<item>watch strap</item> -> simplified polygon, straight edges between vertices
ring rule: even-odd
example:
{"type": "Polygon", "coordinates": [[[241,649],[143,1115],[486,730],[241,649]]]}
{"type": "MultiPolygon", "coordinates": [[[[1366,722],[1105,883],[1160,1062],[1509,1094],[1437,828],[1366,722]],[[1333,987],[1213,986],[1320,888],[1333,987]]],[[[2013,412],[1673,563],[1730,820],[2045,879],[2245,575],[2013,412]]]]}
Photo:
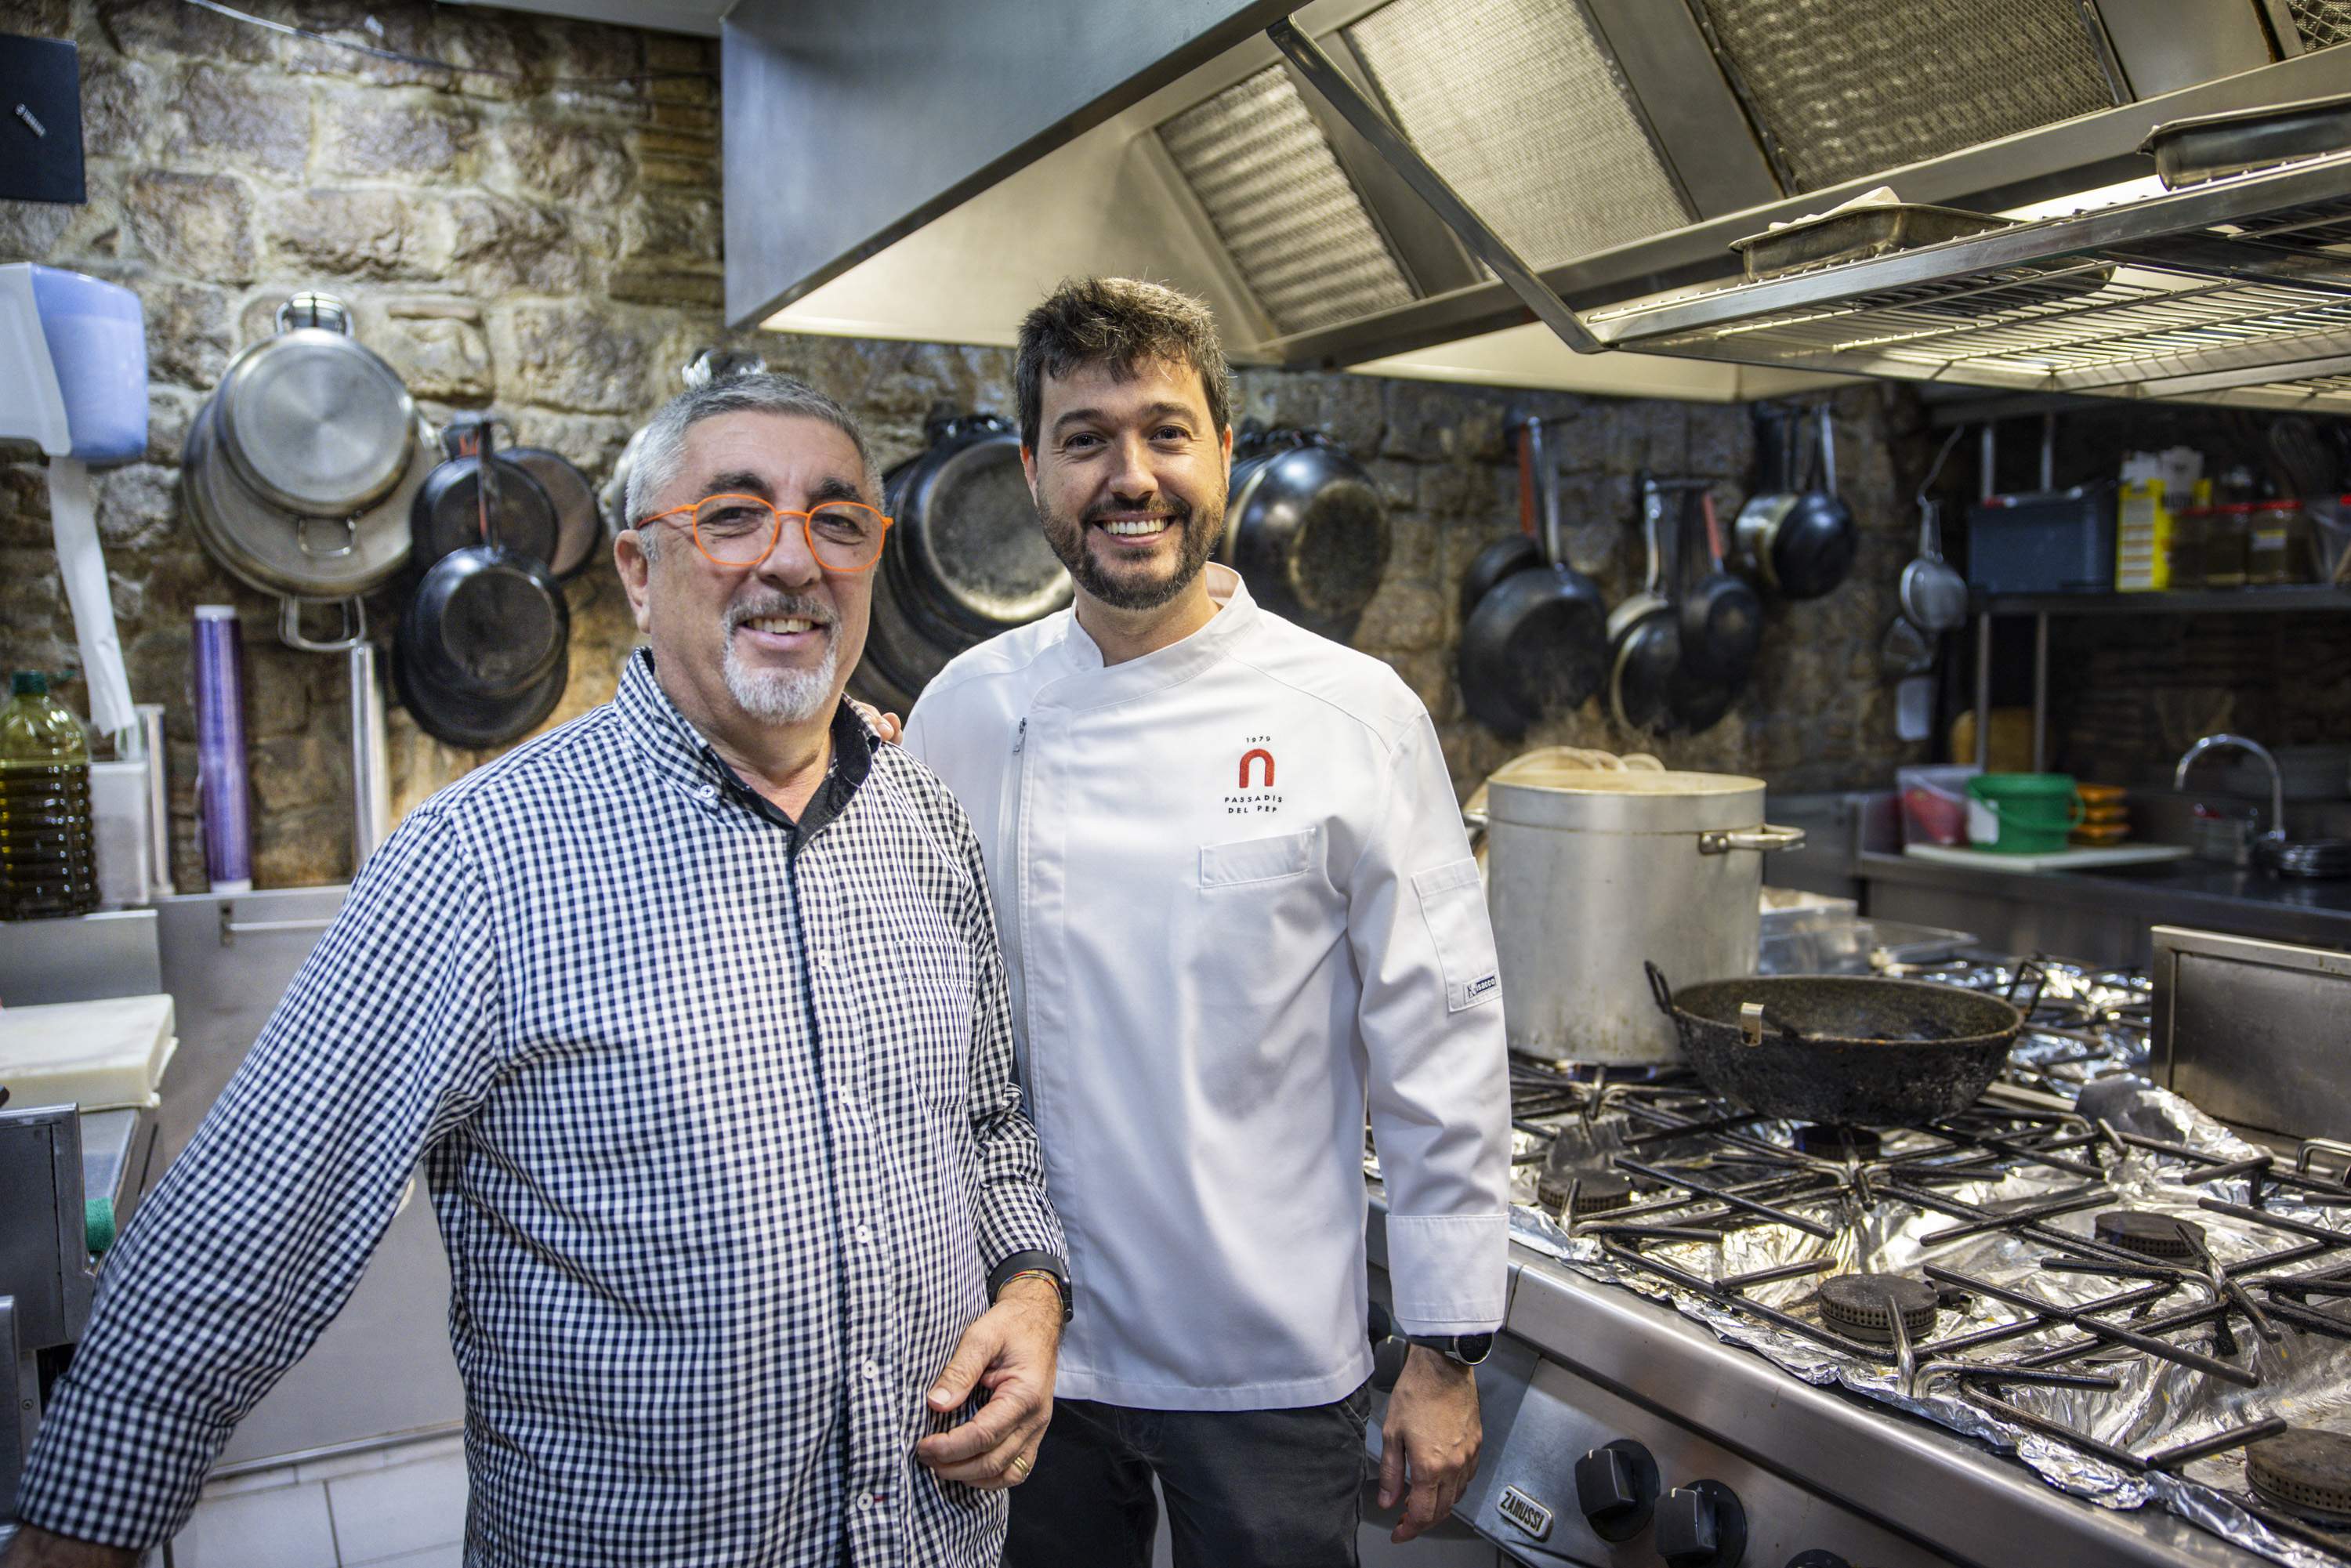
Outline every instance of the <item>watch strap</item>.
{"type": "Polygon", "coordinates": [[[1053,1283],[1061,1299],[1063,1323],[1070,1322],[1073,1314],[1072,1292],[1066,1269],[1061,1259],[1047,1251],[1029,1249],[1013,1253],[998,1263],[988,1276],[988,1295],[991,1302],[998,1299],[1004,1289],[1015,1280],[1025,1275],[1043,1276],[1053,1283]]]}

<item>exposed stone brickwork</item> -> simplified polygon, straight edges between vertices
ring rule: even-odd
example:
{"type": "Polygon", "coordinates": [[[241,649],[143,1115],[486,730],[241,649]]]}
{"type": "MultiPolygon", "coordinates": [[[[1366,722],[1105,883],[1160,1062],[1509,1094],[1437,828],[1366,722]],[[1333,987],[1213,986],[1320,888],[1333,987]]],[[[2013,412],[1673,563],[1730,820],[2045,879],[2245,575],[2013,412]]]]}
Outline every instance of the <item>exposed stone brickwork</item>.
{"type": "MultiPolygon", "coordinates": [[[[90,202],[80,209],[0,203],[0,259],[32,258],[127,283],[146,303],[152,380],[150,457],[99,476],[100,519],[134,695],[170,706],[176,881],[199,888],[186,672],[192,606],[208,601],[237,604],[245,634],[260,884],[319,883],[350,874],[343,662],[280,646],[273,601],[236,582],[199,549],[181,514],[177,466],[188,421],[236,349],[267,332],[276,306],[295,289],[322,287],[353,303],[360,337],[401,371],[430,417],[491,405],[601,479],[636,423],[674,386],[676,367],[722,329],[716,45],[694,39],[413,0],[256,0],[261,13],[357,42],[426,55],[470,70],[414,66],[261,31],[174,0],[38,0],[11,27],[73,37],[81,46],[90,202]],[[683,69],[711,77],[624,83],[611,78],[683,69]]],[[[1328,374],[1249,371],[1240,377],[1245,415],[1328,429],[1365,459],[1387,497],[1396,532],[1389,575],[1355,640],[1395,666],[1436,714],[1456,782],[1465,790],[1517,748],[1464,718],[1452,669],[1461,572],[1481,544],[1519,526],[1506,416],[1524,406],[1563,418],[1569,554],[1619,597],[1638,571],[1632,476],[1644,466],[1714,477],[1726,520],[1751,455],[1742,409],[1521,394],[1328,374]]],[[[1614,733],[1594,706],[1529,740],[1651,747],[1679,766],[1752,769],[1790,789],[1863,783],[1901,760],[1874,654],[1912,530],[1888,458],[1912,407],[1903,393],[1859,387],[1839,395],[1848,497],[1865,530],[1855,582],[1820,604],[1774,607],[1755,687],[1714,733],[1661,743],[1614,733]]],[[[773,363],[823,386],[866,419],[885,465],[916,452],[932,402],[1010,412],[1010,355],[998,349],[750,335],[773,363]]],[[[75,661],[37,459],[21,445],[0,455],[0,666],[65,667],[75,661]]],[[[572,584],[571,681],[556,723],[606,699],[634,634],[616,580],[600,566],[572,584]]],[[[392,713],[394,800],[403,810],[484,758],[434,743],[392,713]]],[[[370,608],[388,628],[400,599],[385,592],[370,608]]]]}

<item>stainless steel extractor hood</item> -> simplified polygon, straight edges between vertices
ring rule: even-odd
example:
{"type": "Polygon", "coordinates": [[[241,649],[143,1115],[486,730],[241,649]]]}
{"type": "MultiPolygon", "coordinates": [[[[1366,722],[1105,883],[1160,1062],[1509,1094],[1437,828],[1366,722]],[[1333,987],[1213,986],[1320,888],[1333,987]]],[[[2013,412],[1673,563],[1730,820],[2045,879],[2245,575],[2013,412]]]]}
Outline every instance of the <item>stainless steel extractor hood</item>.
{"type": "Polygon", "coordinates": [[[728,316],[787,329],[1004,344],[1025,308],[1063,276],[1113,271],[1166,278],[1210,300],[1239,360],[1634,394],[1729,399],[1771,395],[1839,374],[1901,375],[1995,388],[2267,401],[2309,399],[2253,373],[2269,361],[2351,366],[2351,322],[2333,313],[2351,277],[2315,235],[2282,242],[2273,204],[2351,199],[2351,168],[2327,160],[2226,191],[2157,194],[2139,143],[2157,120],[2351,90],[2350,0],[1312,0],[1292,18],[1312,62],[1267,37],[1286,5],[1173,0],[1129,15],[1090,0],[873,0],[852,11],[815,0],[740,0],[726,26],[728,316]],[[2026,217],[2105,201],[2103,211],[2020,224],[1980,238],[1751,286],[1729,243],[1884,183],[1907,199],[2026,217]],[[1525,301],[1573,307],[1575,351],[1525,301]]]}

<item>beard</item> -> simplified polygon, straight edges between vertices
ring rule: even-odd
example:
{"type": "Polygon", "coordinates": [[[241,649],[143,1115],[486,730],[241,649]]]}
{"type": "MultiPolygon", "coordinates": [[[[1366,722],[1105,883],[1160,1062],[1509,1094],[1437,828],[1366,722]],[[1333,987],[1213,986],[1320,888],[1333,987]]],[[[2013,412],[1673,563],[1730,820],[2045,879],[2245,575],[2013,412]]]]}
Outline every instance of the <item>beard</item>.
{"type": "Polygon", "coordinates": [[[1160,577],[1141,570],[1113,573],[1087,547],[1086,529],[1105,513],[1136,509],[1113,498],[1093,505],[1075,519],[1040,508],[1040,521],[1047,542],[1080,588],[1108,607],[1128,611],[1148,611],[1170,602],[1199,576],[1223,536],[1224,498],[1220,494],[1212,503],[1196,507],[1174,497],[1162,496],[1158,515],[1166,516],[1169,527],[1180,532],[1180,550],[1174,570],[1160,577]]]}
{"type": "Polygon", "coordinates": [[[725,623],[723,676],[729,695],[747,714],[778,725],[803,723],[819,716],[832,699],[839,664],[839,628],[824,603],[804,596],[772,594],[729,608],[725,623]],[[817,666],[798,668],[755,668],[743,660],[732,635],[736,628],[747,620],[769,617],[801,617],[821,628],[826,637],[825,653],[817,666]]]}

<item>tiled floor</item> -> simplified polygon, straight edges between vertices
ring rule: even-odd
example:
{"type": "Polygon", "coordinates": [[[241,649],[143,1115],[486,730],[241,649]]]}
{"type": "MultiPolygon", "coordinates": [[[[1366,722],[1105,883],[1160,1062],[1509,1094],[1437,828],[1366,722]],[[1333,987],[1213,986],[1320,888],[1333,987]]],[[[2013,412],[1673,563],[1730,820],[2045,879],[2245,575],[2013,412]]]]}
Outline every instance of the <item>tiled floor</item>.
{"type": "Polygon", "coordinates": [[[349,1456],[249,1473],[208,1484],[188,1525],[172,1543],[175,1568],[459,1568],[467,1488],[461,1439],[452,1435],[349,1456]]]}

